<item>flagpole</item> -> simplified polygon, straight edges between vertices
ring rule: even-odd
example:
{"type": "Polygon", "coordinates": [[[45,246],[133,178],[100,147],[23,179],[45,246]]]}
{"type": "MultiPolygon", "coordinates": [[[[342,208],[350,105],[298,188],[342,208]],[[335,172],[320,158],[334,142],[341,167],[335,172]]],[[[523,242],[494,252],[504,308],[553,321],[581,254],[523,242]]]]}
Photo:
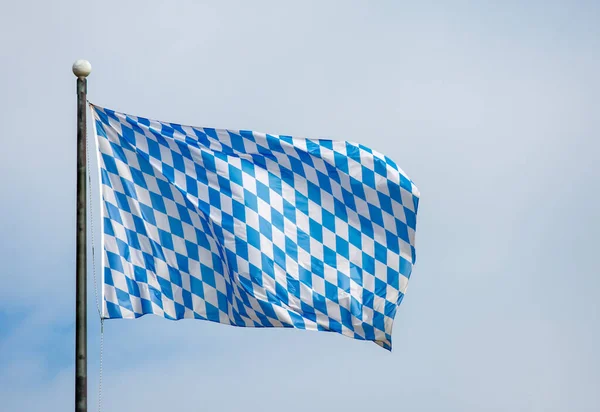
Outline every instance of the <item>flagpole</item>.
{"type": "Polygon", "coordinates": [[[87,77],[91,71],[91,66],[89,62],[84,60],[77,60],[72,67],[73,72],[77,78],[77,195],[76,208],[77,212],[76,223],[76,314],[75,377],[75,412],[87,412],[87,284],[87,266],[86,255],[87,251],[86,236],[87,232],[86,225],[86,125],[87,77]]]}

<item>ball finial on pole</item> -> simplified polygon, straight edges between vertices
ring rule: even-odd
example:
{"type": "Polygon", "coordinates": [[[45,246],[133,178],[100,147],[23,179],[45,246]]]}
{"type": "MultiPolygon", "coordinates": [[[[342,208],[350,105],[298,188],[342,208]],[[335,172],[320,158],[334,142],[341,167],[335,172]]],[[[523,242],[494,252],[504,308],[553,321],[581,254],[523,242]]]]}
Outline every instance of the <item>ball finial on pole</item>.
{"type": "Polygon", "coordinates": [[[86,60],[78,60],[73,63],[72,70],[76,77],[84,78],[87,77],[91,72],[92,68],[91,64],[86,60]]]}

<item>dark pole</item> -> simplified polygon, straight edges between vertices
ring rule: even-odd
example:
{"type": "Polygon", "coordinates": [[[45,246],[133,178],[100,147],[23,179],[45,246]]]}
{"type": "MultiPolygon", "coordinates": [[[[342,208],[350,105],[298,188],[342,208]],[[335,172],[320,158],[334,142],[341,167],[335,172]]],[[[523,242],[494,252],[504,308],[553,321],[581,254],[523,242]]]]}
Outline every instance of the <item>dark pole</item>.
{"type": "Polygon", "coordinates": [[[76,341],[75,350],[76,354],[75,361],[75,412],[87,412],[87,284],[87,263],[86,259],[87,247],[86,237],[87,233],[86,224],[86,127],[87,77],[91,71],[91,66],[89,62],[82,60],[78,60],[73,65],[73,72],[77,77],[77,203],[76,208],[77,212],[76,229],[76,341]]]}

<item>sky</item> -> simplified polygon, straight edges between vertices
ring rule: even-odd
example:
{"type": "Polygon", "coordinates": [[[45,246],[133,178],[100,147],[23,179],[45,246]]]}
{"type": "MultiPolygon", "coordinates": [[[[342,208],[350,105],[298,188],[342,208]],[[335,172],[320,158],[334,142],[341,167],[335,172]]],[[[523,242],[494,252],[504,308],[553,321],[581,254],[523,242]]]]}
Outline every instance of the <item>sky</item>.
{"type": "MultiPolygon", "coordinates": [[[[72,62],[83,57],[94,66],[88,81],[90,102],[136,115],[184,124],[356,141],[394,158],[421,191],[417,233],[417,260],[405,298],[396,316],[393,352],[336,334],[283,329],[236,328],[197,320],[175,322],[149,316],[135,320],[108,320],[105,325],[102,396],[104,411],[365,411],[600,411],[600,267],[598,256],[600,184],[600,3],[592,1],[314,1],[292,2],[264,1],[34,1],[2,2],[0,16],[0,137],[0,235],[0,411],[69,411],[74,405],[76,98],[72,62]]],[[[94,411],[98,401],[100,323],[95,308],[92,268],[89,264],[89,405],[94,411]]]]}

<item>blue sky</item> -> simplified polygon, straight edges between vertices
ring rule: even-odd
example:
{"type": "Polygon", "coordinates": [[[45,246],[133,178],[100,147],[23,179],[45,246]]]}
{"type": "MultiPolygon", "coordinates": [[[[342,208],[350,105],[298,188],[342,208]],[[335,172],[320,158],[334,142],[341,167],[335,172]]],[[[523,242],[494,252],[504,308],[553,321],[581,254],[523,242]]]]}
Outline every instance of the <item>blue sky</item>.
{"type": "MultiPolygon", "coordinates": [[[[4,4],[0,19],[0,119],[2,124],[0,246],[0,411],[63,411],[73,407],[75,196],[75,81],[70,64],[80,57],[92,61],[88,98],[96,104],[147,117],[201,126],[252,129],[267,132],[351,140],[371,146],[396,160],[422,191],[417,234],[417,262],[407,294],[396,318],[391,354],[373,344],[326,333],[235,328],[199,321],[173,322],[154,317],[106,323],[103,395],[105,410],[331,411],[394,410],[425,411],[596,411],[600,409],[600,307],[600,266],[598,262],[600,159],[600,5],[594,1],[416,2],[395,1],[217,2],[127,2],[23,1],[4,4]]],[[[90,411],[97,400],[99,325],[90,277],[90,411]]]]}

